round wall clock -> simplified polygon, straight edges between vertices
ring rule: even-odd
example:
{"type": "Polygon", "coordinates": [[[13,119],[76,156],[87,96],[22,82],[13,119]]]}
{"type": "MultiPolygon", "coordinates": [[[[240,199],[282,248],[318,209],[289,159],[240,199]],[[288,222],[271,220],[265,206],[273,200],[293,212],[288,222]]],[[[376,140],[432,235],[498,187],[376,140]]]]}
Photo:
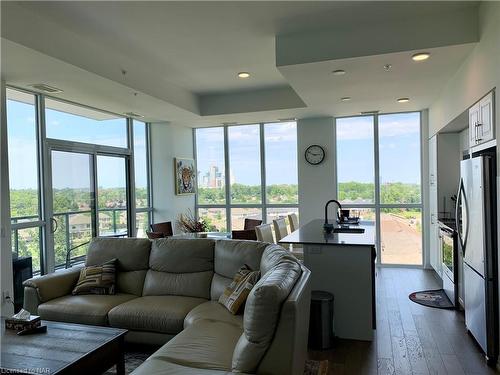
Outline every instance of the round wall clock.
{"type": "Polygon", "coordinates": [[[324,160],[325,156],[325,151],[322,146],[316,145],[311,145],[306,149],[305,154],[305,158],[308,163],[312,165],[317,165],[321,163],[324,160]]]}

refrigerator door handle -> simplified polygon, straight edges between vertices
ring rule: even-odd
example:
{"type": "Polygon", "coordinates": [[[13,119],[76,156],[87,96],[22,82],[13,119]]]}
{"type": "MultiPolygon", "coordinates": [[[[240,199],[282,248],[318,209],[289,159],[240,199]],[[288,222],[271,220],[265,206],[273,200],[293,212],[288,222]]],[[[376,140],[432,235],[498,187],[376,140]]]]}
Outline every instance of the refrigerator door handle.
{"type": "Polygon", "coordinates": [[[468,235],[469,228],[468,217],[469,213],[468,212],[468,206],[464,188],[463,179],[461,178],[458,191],[457,198],[455,215],[456,225],[458,235],[462,249],[463,254],[465,257],[466,246],[468,235]],[[462,206],[462,211],[465,211],[465,219],[463,223],[462,223],[464,227],[461,231],[459,212],[459,207],[462,206]]]}

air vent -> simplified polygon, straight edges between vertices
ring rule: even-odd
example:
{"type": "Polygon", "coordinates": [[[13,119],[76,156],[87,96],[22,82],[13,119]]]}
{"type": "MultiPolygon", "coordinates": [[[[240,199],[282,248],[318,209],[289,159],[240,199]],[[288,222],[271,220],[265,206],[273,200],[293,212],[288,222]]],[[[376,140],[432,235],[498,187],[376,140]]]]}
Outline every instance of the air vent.
{"type": "Polygon", "coordinates": [[[283,122],[292,122],[297,121],[297,118],[293,117],[291,118],[279,118],[278,121],[283,122]]]}
{"type": "Polygon", "coordinates": [[[227,126],[233,126],[239,124],[236,122],[223,122],[222,125],[227,126]]]}
{"type": "Polygon", "coordinates": [[[373,110],[369,111],[364,111],[360,112],[361,115],[365,115],[378,114],[379,112],[379,110],[373,110]]]}
{"type": "Polygon", "coordinates": [[[128,117],[140,118],[144,118],[144,116],[140,114],[132,112],[127,112],[123,114],[128,117]]]}
{"type": "Polygon", "coordinates": [[[39,91],[41,91],[46,93],[53,94],[61,93],[64,91],[60,89],[46,84],[41,83],[39,84],[34,84],[28,85],[31,87],[39,91]]]}

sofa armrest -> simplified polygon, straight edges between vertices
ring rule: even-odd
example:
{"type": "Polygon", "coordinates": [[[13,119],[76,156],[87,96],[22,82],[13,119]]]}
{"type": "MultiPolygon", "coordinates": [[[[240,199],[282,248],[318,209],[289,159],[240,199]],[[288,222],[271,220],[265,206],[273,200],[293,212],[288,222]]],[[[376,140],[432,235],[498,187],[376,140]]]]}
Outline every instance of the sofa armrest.
{"type": "Polygon", "coordinates": [[[308,332],[311,295],[311,283],[310,279],[311,273],[306,267],[301,266],[302,274],[282,306],[279,320],[273,340],[262,360],[259,366],[257,373],[262,374],[276,374],[299,375],[304,374],[304,367],[307,356],[308,332]]]}
{"type": "Polygon", "coordinates": [[[69,269],[29,279],[23,282],[25,289],[24,307],[33,314],[36,314],[38,305],[53,299],[70,294],[79,278],[81,267],[74,267],[69,269]]]}

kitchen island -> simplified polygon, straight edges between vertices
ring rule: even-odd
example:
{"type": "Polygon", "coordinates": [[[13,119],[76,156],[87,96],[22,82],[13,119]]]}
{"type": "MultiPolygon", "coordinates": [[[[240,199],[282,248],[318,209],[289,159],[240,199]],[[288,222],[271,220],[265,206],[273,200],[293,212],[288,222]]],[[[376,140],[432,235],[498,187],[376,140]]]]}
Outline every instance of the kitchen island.
{"type": "Polygon", "coordinates": [[[302,245],[304,252],[304,265],[311,270],[312,290],[318,290],[330,292],[334,295],[334,328],[336,337],[361,340],[372,340],[376,322],[375,309],[375,260],[376,256],[375,241],[375,226],[373,222],[362,222],[358,225],[353,225],[342,227],[335,224],[335,231],[342,231],[326,234],[323,230],[324,220],[318,219],[306,224],[282,239],[279,243],[283,244],[302,245]]]}

